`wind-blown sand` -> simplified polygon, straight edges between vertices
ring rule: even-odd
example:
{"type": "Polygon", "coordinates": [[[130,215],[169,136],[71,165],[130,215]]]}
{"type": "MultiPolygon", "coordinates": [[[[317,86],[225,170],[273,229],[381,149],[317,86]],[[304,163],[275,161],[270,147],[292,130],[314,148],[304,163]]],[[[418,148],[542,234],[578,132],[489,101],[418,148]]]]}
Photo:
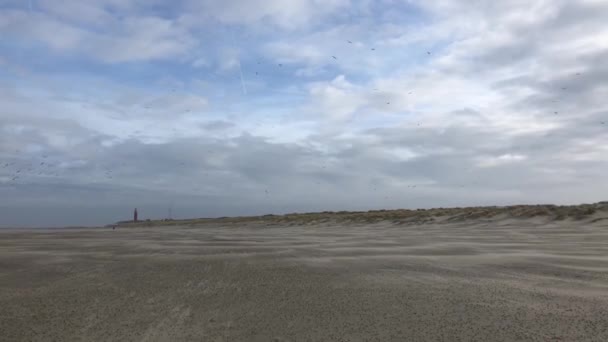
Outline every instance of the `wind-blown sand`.
{"type": "Polygon", "coordinates": [[[343,220],[208,220],[195,226],[133,227],[51,230],[0,230],[0,341],[436,341],[608,341],[608,218],[605,206],[583,218],[558,220],[545,216],[514,218],[500,215],[486,218],[438,217],[427,223],[384,220],[369,223],[343,220]]]}

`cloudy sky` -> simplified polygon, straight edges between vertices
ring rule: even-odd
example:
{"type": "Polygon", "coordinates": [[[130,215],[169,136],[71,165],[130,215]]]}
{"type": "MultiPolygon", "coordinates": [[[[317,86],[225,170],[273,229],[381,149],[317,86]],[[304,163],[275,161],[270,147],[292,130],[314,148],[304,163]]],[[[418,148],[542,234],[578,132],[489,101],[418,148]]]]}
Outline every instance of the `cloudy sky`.
{"type": "Polygon", "coordinates": [[[608,199],[608,2],[601,0],[478,0],[474,1],[424,0],[150,0],[0,0],[0,226],[95,225],[128,218],[135,206],[145,218],[165,218],[171,209],[175,218],[331,210],[355,210],[525,203],[578,203],[608,199]]]}

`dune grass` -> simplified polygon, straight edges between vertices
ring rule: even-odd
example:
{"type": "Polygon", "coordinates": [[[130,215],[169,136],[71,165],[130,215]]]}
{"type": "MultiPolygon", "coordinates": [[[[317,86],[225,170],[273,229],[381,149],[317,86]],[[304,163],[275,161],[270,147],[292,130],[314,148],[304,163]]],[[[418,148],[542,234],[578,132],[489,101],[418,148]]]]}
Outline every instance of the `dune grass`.
{"type": "Polygon", "coordinates": [[[268,225],[311,225],[337,223],[370,224],[387,221],[397,224],[419,224],[433,222],[448,222],[487,219],[491,219],[496,217],[517,219],[541,217],[551,220],[582,220],[589,217],[595,221],[603,219],[593,215],[599,212],[605,212],[608,216],[608,202],[598,202],[600,203],[562,206],[546,204],[530,205],[496,206],[481,207],[417,209],[380,210],[360,211],[329,211],[309,213],[292,213],[281,215],[246,216],[236,217],[200,218],[173,220],[145,220],[136,222],[128,221],[118,222],[117,225],[124,227],[133,227],[201,225],[212,223],[219,224],[236,224],[246,222],[268,225]]]}

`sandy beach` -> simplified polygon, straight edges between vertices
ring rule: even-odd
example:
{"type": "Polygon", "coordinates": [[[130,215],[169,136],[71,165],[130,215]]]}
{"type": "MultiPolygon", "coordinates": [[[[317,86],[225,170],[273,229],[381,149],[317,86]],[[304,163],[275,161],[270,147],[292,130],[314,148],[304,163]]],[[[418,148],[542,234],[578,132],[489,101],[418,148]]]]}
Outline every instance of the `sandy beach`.
{"type": "Polygon", "coordinates": [[[553,220],[547,217],[517,218],[501,217],[454,220],[442,219],[421,223],[396,223],[389,220],[369,223],[332,221],[316,222],[213,221],[192,225],[74,229],[0,230],[0,330],[4,341],[608,341],[608,219],[608,212],[603,211],[581,220],[553,220]]]}

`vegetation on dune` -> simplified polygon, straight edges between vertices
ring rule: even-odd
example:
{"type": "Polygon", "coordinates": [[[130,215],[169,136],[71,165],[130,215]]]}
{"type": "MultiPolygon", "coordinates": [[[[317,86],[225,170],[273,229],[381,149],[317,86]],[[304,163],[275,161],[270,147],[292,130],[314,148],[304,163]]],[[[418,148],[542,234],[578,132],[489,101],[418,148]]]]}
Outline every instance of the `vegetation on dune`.
{"type": "Polygon", "coordinates": [[[594,222],[605,218],[591,216],[598,212],[608,212],[608,202],[598,202],[600,203],[563,206],[553,205],[525,205],[453,208],[413,209],[356,211],[340,211],[336,212],[328,211],[313,213],[293,213],[280,215],[247,216],[237,217],[203,218],[176,220],[166,219],[162,220],[128,221],[118,222],[118,226],[127,227],[154,226],[180,226],[189,225],[194,226],[212,223],[219,224],[228,224],[248,222],[259,223],[267,226],[278,225],[309,225],[339,223],[364,224],[369,224],[388,221],[397,224],[418,224],[434,222],[456,222],[461,221],[499,218],[509,218],[518,219],[538,217],[545,218],[549,220],[582,220],[591,217],[594,222]]]}

